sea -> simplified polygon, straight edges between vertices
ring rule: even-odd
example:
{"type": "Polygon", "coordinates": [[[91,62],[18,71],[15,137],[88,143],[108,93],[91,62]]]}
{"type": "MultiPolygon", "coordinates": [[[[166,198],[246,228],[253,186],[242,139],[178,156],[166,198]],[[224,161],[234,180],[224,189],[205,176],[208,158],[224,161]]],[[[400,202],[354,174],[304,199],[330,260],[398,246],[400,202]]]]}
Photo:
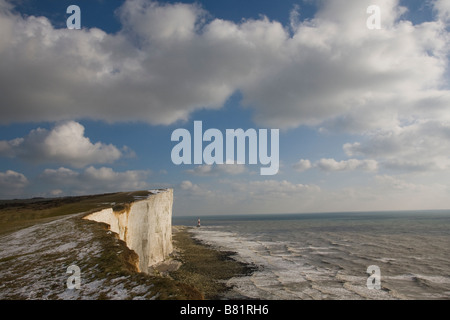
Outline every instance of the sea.
{"type": "Polygon", "coordinates": [[[253,265],[255,271],[251,274],[232,278],[227,283],[232,289],[227,298],[282,300],[349,300],[374,299],[387,300],[394,299],[407,300],[450,299],[450,211],[439,211],[361,212],[337,213],[241,215],[189,217],[173,217],[173,225],[192,226],[191,231],[195,238],[218,249],[235,252],[234,259],[253,265]],[[197,218],[201,218],[201,226],[196,228],[197,218]]]}

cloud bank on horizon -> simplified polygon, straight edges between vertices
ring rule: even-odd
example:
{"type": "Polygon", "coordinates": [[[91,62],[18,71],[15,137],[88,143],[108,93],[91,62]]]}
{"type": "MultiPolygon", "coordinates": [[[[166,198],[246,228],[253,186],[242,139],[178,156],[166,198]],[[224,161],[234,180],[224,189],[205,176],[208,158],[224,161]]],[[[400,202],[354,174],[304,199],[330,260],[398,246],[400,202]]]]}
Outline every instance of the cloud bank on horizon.
{"type": "MultiPolygon", "coordinates": [[[[351,140],[341,142],[343,159],[311,154],[310,159],[298,158],[292,163],[284,162],[284,171],[299,175],[316,174],[305,184],[284,177],[261,181],[254,178],[244,165],[228,166],[201,166],[183,170],[188,176],[176,183],[181,191],[192,196],[213,188],[201,178],[223,176],[217,195],[210,195],[206,202],[212,206],[233,197],[238,209],[242,203],[275,192],[287,200],[269,210],[294,211],[301,205],[311,210],[328,210],[323,205],[315,203],[318,194],[328,201],[330,208],[346,197],[359,200],[342,208],[359,208],[368,196],[376,204],[385,194],[382,186],[391,181],[391,187],[405,192],[398,199],[403,201],[421,191],[428,206],[435,193],[437,207],[450,206],[450,202],[443,200],[448,187],[444,182],[434,180],[437,174],[443,176],[450,170],[450,94],[448,65],[450,53],[450,6],[447,0],[430,1],[434,20],[416,23],[404,18],[408,10],[397,0],[322,0],[314,15],[302,20],[302,5],[292,7],[289,21],[285,23],[264,17],[237,22],[214,17],[199,4],[177,3],[172,4],[145,0],[127,0],[115,11],[122,27],[114,34],[95,28],[83,29],[78,32],[56,27],[45,17],[20,15],[8,1],[0,0],[0,81],[2,90],[0,124],[55,122],[53,129],[34,129],[25,136],[0,140],[0,156],[19,159],[32,164],[57,164],[61,168],[47,169],[40,176],[41,181],[58,183],[74,191],[75,185],[88,181],[99,187],[107,178],[124,187],[145,187],[150,171],[132,170],[117,172],[110,168],[97,169],[92,166],[111,164],[140,151],[110,142],[92,142],[85,134],[81,121],[92,120],[110,123],[144,122],[151,126],[167,126],[188,121],[193,114],[201,110],[220,110],[236,92],[241,93],[241,108],[251,110],[254,125],[281,128],[287,135],[301,127],[308,127],[323,135],[342,135],[351,140]],[[319,187],[322,177],[335,173],[355,173],[372,174],[368,189],[346,186],[337,191],[319,187]],[[382,26],[381,30],[368,30],[366,9],[371,3],[381,7],[382,26]],[[245,192],[239,185],[251,188],[252,192],[245,192]],[[384,171],[395,172],[397,176],[386,175],[384,171]],[[241,175],[247,175],[245,180],[238,180],[241,175]]],[[[4,168],[0,176],[0,189],[13,180],[14,190],[21,190],[30,183],[23,174],[4,168]]],[[[395,204],[393,198],[386,206],[395,204]]]]}

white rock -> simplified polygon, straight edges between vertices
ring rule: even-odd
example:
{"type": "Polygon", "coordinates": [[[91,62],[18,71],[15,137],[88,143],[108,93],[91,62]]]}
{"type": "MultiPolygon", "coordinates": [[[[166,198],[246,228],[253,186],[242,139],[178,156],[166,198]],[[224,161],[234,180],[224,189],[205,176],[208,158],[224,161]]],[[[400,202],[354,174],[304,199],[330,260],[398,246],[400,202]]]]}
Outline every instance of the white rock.
{"type": "Polygon", "coordinates": [[[172,239],[172,222],[173,189],[168,189],[151,195],[147,199],[136,201],[131,204],[129,209],[120,213],[114,212],[112,208],[105,209],[91,214],[84,218],[87,219],[108,224],[111,231],[117,233],[120,239],[125,241],[128,247],[139,255],[139,263],[138,267],[140,272],[148,272],[148,267],[165,260],[173,250],[172,239]]]}

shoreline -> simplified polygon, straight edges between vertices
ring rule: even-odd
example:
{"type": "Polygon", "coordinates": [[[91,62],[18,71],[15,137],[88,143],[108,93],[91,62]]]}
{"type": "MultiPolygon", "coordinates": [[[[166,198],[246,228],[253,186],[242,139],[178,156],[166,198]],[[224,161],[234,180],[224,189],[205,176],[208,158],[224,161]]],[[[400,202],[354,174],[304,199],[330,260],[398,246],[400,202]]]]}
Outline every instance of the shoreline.
{"type": "Polygon", "coordinates": [[[250,276],[256,268],[255,266],[238,261],[232,257],[237,253],[230,251],[222,251],[212,246],[195,239],[190,230],[194,227],[180,226],[172,226],[172,232],[174,251],[170,260],[165,263],[162,274],[196,291],[200,294],[199,300],[220,300],[247,299],[245,297],[233,292],[233,287],[226,284],[233,277],[250,276]],[[170,269],[171,261],[180,262],[175,270],[169,270],[165,273],[165,267],[170,269]]]}
{"type": "Polygon", "coordinates": [[[172,256],[172,260],[181,262],[178,269],[167,273],[173,280],[180,282],[197,290],[205,300],[216,300],[225,299],[229,300],[238,299],[246,299],[246,297],[237,294],[233,292],[233,287],[227,285],[227,281],[234,277],[247,276],[251,275],[256,269],[254,265],[243,263],[233,258],[236,252],[228,251],[222,251],[198,240],[188,231],[194,227],[178,226],[173,226],[173,238],[174,252],[172,256]]]}

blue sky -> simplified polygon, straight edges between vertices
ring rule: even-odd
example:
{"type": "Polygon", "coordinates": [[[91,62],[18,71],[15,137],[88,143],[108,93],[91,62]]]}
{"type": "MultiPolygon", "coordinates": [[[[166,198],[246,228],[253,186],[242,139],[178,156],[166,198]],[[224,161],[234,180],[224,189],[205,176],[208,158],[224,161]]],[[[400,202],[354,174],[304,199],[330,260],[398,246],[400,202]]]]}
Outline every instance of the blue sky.
{"type": "Polygon", "coordinates": [[[0,195],[1,199],[72,195],[169,187],[175,190],[174,216],[189,215],[384,210],[449,209],[450,153],[450,95],[448,74],[450,6],[448,1],[343,0],[303,1],[162,1],[132,0],[122,1],[0,0],[0,195]],[[260,165],[174,165],[171,160],[171,133],[180,127],[192,131],[195,120],[202,120],[204,129],[280,129],[280,172],[272,176],[259,175],[260,165]],[[68,30],[66,8],[74,3],[81,8],[81,30],[68,30]],[[369,30],[366,25],[368,5],[379,5],[381,12],[381,29],[369,30]]]}

